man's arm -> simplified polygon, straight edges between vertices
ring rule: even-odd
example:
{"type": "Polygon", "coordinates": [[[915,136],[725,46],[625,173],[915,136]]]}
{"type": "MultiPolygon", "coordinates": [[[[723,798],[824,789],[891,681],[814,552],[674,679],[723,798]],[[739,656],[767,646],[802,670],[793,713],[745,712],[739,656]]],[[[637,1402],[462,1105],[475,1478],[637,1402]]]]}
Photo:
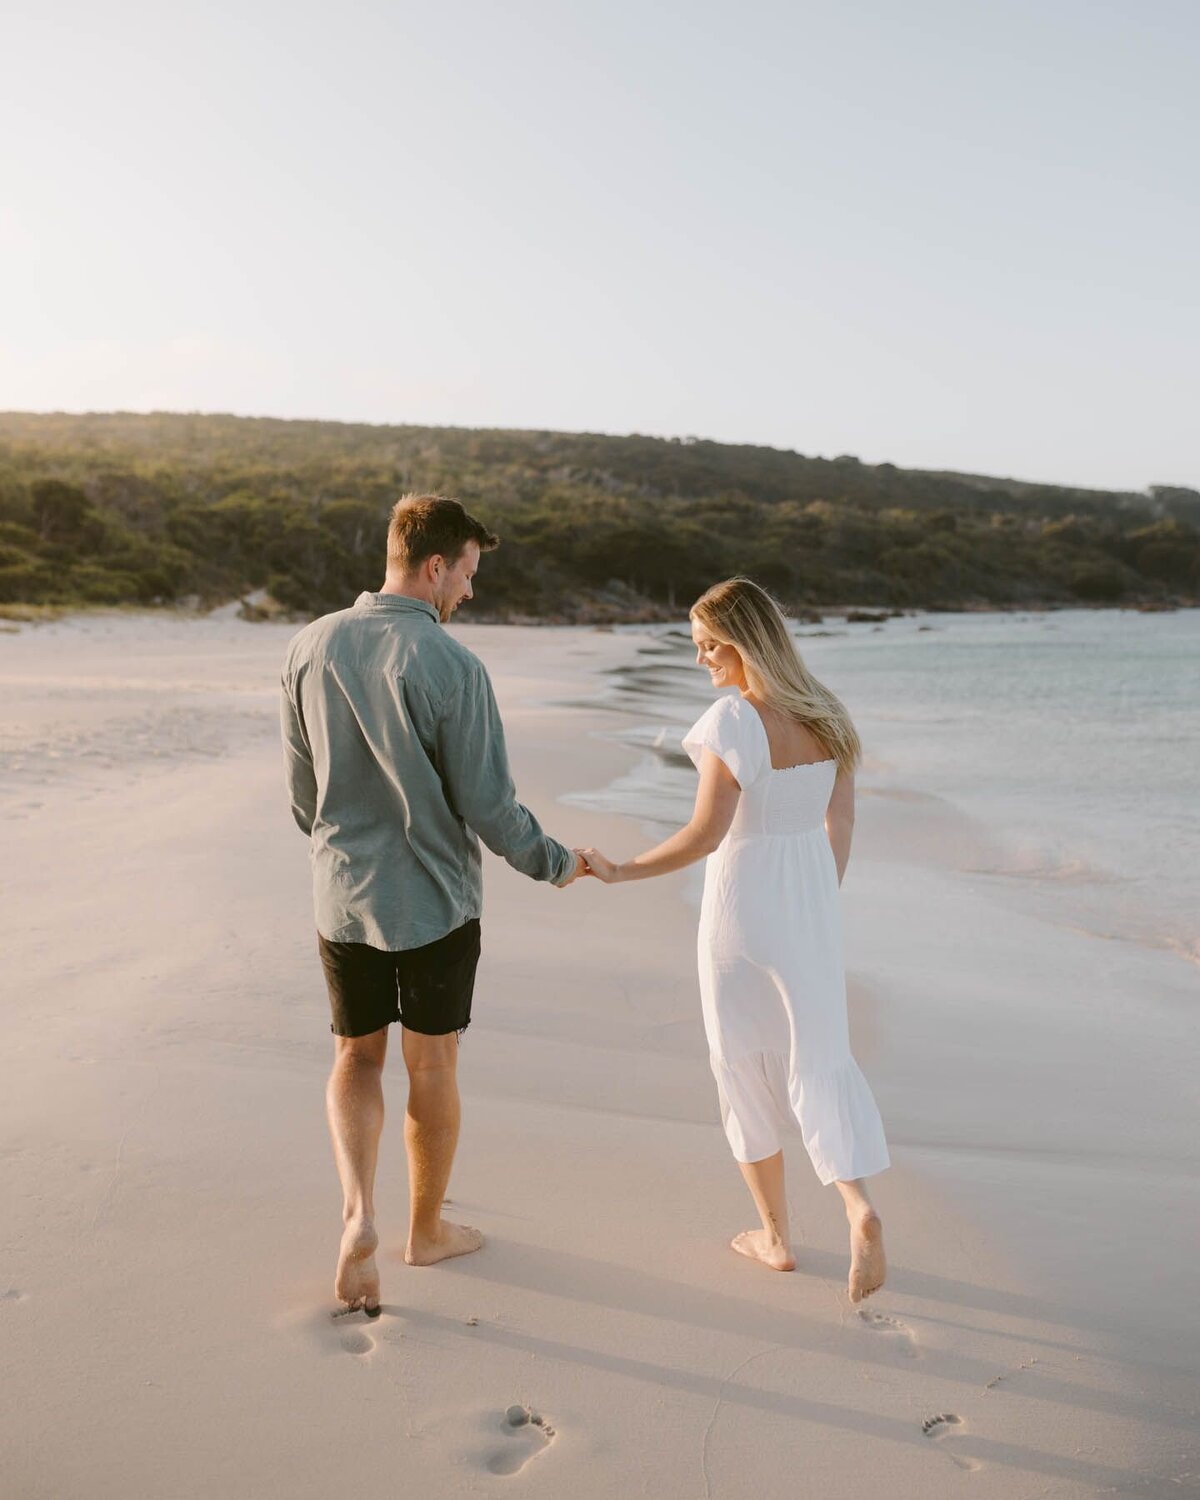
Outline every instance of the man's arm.
{"type": "Polygon", "coordinates": [[[294,687],[284,678],[282,685],[280,706],[286,777],[293,816],[297,824],[306,835],[311,835],[316,809],[317,788],[310,747],[298,703],[293,696],[294,687]]]}
{"type": "Polygon", "coordinates": [[[452,808],[491,850],[528,877],[565,886],[581,872],[582,864],[573,851],[544,834],[534,815],[517,801],[509,767],[502,723],[489,678],[482,664],[478,664],[442,708],[437,725],[438,767],[452,808]]]}

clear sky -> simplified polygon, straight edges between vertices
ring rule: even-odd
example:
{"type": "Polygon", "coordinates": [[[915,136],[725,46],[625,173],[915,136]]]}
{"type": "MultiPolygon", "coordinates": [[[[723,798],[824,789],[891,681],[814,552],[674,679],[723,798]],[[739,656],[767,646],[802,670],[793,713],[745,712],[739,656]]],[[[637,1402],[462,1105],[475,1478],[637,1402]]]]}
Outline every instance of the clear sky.
{"type": "Polygon", "coordinates": [[[0,410],[194,410],[361,420],[685,435],[1097,486],[1200,485],[1200,89],[1200,7],[1191,0],[909,0],[762,4],[755,0],[550,0],[136,3],[132,0],[6,0],[0,10],[0,410]]]}

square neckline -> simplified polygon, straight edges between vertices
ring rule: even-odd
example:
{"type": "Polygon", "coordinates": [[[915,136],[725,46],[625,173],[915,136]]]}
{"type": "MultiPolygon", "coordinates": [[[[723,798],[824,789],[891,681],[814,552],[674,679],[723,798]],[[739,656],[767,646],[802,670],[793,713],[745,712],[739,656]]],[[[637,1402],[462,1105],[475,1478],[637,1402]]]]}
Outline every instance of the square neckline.
{"type": "Polygon", "coordinates": [[[765,724],[756,706],[744,695],[739,694],[742,702],[746,703],[758,725],[766,745],[768,772],[775,775],[837,764],[836,758],[828,757],[815,761],[795,763],[789,766],[781,767],[774,766],[771,761],[771,748],[765,724]]]}

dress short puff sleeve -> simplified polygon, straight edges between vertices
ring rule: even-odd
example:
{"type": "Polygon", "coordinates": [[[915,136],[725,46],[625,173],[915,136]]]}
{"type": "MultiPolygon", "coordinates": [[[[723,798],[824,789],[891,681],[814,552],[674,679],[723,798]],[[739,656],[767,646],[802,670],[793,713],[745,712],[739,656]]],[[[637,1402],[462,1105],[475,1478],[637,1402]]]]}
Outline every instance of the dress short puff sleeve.
{"type": "Polygon", "coordinates": [[[743,789],[754,781],[761,772],[765,751],[765,737],[756,710],[737,693],[721,697],[707,710],[683,738],[682,746],[699,770],[704,749],[709,749],[720,758],[743,789]]]}

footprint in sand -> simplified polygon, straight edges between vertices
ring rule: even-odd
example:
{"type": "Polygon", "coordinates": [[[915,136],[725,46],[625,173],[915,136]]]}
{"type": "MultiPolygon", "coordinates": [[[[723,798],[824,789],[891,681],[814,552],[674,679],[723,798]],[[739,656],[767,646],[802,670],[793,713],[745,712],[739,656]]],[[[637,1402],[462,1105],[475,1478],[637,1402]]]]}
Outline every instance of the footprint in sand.
{"type": "Polygon", "coordinates": [[[375,1321],[365,1325],[362,1311],[315,1309],[311,1307],[284,1312],[276,1322],[276,1327],[303,1341],[317,1354],[340,1358],[347,1354],[361,1360],[376,1351],[380,1334],[386,1341],[390,1332],[375,1321]]]}
{"type": "Polygon", "coordinates": [[[374,1335],[361,1325],[362,1312],[351,1313],[340,1309],[333,1312],[310,1313],[303,1320],[307,1332],[316,1347],[326,1355],[348,1354],[360,1359],[369,1355],[376,1349],[377,1341],[374,1335]],[[353,1324],[347,1321],[354,1318],[353,1324]]]}
{"type": "Polygon", "coordinates": [[[546,1449],[555,1438],[555,1430],[540,1414],[523,1405],[515,1404],[507,1408],[500,1423],[505,1439],[504,1445],[493,1453],[486,1463],[487,1470],[495,1475],[512,1476],[524,1469],[528,1463],[546,1449]]]}
{"type": "Polygon", "coordinates": [[[885,1335],[905,1356],[916,1358],[919,1351],[912,1331],[904,1323],[897,1319],[873,1309],[860,1309],[857,1314],[861,1322],[872,1331],[885,1335]]]}
{"type": "MultiPolygon", "coordinates": [[[[962,1418],[953,1413],[941,1413],[925,1419],[922,1423],[922,1430],[925,1436],[933,1441],[939,1441],[965,1431],[965,1425],[962,1418]]],[[[976,1462],[947,1449],[947,1456],[961,1469],[968,1471],[976,1471],[981,1466],[976,1462]]]]}
{"type": "Polygon", "coordinates": [[[341,1349],[353,1355],[364,1356],[370,1353],[375,1347],[375,1340],[363,1330],[349,1330],[341,1333],[339,1340],[341,1349]]]}

